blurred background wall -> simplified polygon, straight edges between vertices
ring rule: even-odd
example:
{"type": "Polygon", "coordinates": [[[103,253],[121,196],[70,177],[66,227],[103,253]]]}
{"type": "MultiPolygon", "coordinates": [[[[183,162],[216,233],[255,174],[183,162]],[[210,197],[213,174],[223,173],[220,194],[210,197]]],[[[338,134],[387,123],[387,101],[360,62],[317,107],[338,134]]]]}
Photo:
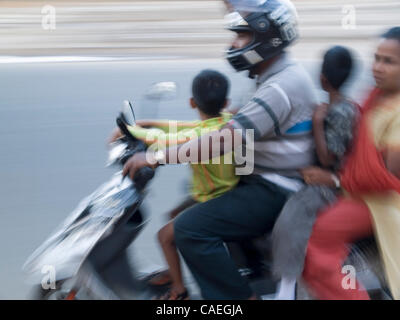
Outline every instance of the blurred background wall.
{"type": "MultiPolygon", "coordinates": [[[[166,55],[180,57],[218,58],[226,47],[231,35],[224,29],[223,20],[224,12],[222,1],[199,0],[179,1],[158,0],[134,1],[94,1],[59,0],[39,1],[12,0],[14,1],[0,1],[0,55],[76,55],[117,56],[166,55]],[[49,5],[56,9],[55,29],[45,30],[42,26],[42,21],[46,21],[49,5]]],[[[297,57],[311,59],[319,55],[319,50],[331,43],[350,45],[366,55],[370,44],[374,37],[388,27],[398,24],[400,13],[400,0],[293,0],[300,17],[301,40],[294,50],[297,57]]]]}

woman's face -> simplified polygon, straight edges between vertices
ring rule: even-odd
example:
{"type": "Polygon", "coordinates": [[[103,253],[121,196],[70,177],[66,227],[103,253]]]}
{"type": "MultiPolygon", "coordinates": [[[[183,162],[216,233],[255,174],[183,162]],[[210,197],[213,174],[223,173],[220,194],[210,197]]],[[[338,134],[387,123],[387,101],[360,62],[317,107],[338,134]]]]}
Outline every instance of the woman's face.
{"type": "Polygon", "coordinates": [[[375,54],[375,60],[373,66],[373,74],[376,82],[376,86],[381,89],[389,92],[400,91],[400,41],[393,39],[382,39],[379,44],[377,50],[375,54]]]}

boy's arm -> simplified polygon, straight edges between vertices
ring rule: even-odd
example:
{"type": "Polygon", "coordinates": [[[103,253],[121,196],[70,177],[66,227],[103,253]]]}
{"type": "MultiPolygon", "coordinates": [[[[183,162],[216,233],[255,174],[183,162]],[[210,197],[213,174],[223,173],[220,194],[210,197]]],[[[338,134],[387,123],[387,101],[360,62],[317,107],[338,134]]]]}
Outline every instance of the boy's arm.
{"type": "Polygon", "coordinates": [[[151,127],[160,129],[167,133],[169,133],[172,128],[173,130],[176,126],[176,131],[178,132],[184,129],[189,129],[197,127],[199,123],[199,121],[185,121],[163,120],[139,120],[135,123],[142,127],[146,127],[150,128],[151,127]]]}
{"type": "Polygon", "coordinates": [[[135,126],[128,126],[128,129],[131,134],[138,139],[144,142],[148,145],[155,144],[161,144],[165,146],[170,146],[182,144],[188,141],[197,136],[195,130],[187,130],[179,132],[169,133],[164,132],[162,129],[156,128],[149,128],[149,129],[141,127],[137,125],[135,126]]]}
{"type": "MultiPolygon", "coordinates": [[[[175,134],[183,130],[195,129],[198,125],[199,121],[182,121],[160,120],[136,120],[136,126],[128,126],[128,128],[133,135],[137,138],[145,142],[146,142],[145,136],[149,134],[153,136],[155,140],[159,140],[159,135],[162,133],[171,135],[168,137],[164,136],[163,138],[169,140],[178,139],[172,135],[174,134],[169,132],[171,128],[177,132],[175,134]],[[144,131],[146,130],[150,130],[150,128],[156,129],[151,131],[144,131]],[[161,130],[161,133],[154,130],[161,130]],[[176,131],[174,128],[175,125],[176,131]]],[[[117,126],[112,133],[110,139],[109,137],[108,143],[111,143],[122,137],[123,135],[119,128],[117,126]]],[[[187,141],[191,139],[185,140],[180,139],[178,142],[183,141],[187,141]]]]}

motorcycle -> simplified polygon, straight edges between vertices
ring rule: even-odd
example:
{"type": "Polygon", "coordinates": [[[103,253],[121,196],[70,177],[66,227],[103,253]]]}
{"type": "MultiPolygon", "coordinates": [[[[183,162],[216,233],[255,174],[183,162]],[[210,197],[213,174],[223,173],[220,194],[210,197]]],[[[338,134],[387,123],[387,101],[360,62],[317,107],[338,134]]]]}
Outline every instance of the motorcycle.
{"type": "MultiPolygon", "coordinates": [[[[122,171],[115,173],[110,180],[102,185],[90,195],[82,200],[76,208],[46,241],[31,255],[23,266],[23,270],[34,285],[34,299],[58,300],[91,299],[148,299],[156,294],[160,294],[164,288],[153,288],[148,285],[148,277],[140,277],[128,260],[127,249],[148,222],[149,218],[142,209],[141,205],[146,194],[146,186],[154,175],[154,170],[146,167],[141,169],[135,177],[134,181],[122,175],[122,171]]],[[[126,126],[135,124],[135,116],[133,108],[129,101],[125,101],[122,111],[116,119],[117,124],[124,136],[111,144],[107,166],[117,166],[121,168],[132,155],[146,150],[146,145],[131,135],[126,126]]],[[[153,85],[153,96],[161,97],[163,93],[169,94],[176,89],[171,83],[153,85]]]]}
{"type": "MultiPolygon", "coordinates": [[[[123,177],[121,171],[114,174],[111,179],[83,200],[56,231],[29,257],[23,268],[35,286],[33,298],[46,300],[103,299],[134,299],[147,300],[168,290],[167,286],[151,286],[148,281],[158,273],[150,272],[141,277],[129,261],[127,249],[150,220],[141,206],[146,193],[146,186],[155,174],[151,168],[144,168],[136,174],[134,181],[123,177]]],[[[241,275],[247,278],[254,291],[261,298],[273,297],[277,287],[277,282],[273,280],[269,268],[271,264],[271,253],[270,241],[267,234],[264,238],[246,240],[242,243],[227,243],[227,250],[235,262],[241,275]]],[[[383,275],[384,274],[377,247],[373,239],[366,239],[353,246],[349,257],[345,264],[355,267],[357,275],[373,299],[392,299],[383,275]]],[[[135,114],[130,101],[125,101],[122,111],[117,118],[117,124],[124,136],[112,144],[109,153],[108,166],[123,166],[132,155],[146,150],[146,145],[132,136],[126,126],[135,124],[135,114]]],[[[154,84],[146,95],[154,100],[173,96],[177,86],[171,82],[154,84]]],[[[303,283],[299,282],[296,291],[296,300],[313,299],[303,283]]]]}

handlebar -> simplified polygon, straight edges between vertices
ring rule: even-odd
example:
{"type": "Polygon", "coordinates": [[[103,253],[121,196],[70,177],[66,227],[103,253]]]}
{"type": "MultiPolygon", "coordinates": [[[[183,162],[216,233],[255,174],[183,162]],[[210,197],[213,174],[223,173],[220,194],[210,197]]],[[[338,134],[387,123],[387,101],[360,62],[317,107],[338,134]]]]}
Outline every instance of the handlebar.
{"type": "Polygon", "coordinates": [[[127,123],[123,114],[121,112],[120,114],[116,120],[117,125],[121,131],[127,138],[133,142],[135,142],[139,140],[131,134],[127,127],[127,123]]]}
{"type": "Polygon", "coordinates": [[[150,180],[154,177],[155,173],[155,170],[151,168],[147,167],[143,167],[137,171],[135,176],[134,178],[134,182],[136,186],[139,190],[142,190],[150,180]]]}
{"type": "MultiPolygon", "coordinates": [[[[145,151],[147,146],[141,141],[132,135],[128,130],[124,115],[122,113],[117,117],[116,122],[121,131],[125,136],[128,142],[133,142],[137,145],[129,152],[127,152],[121,160],[122,165],[124,165],[128,159],[138,152],[145,151]]],[[[141,190],[145,187],[148,182],[153,178],[155,173],[154,169],[147,167],[139,169],[135,176],[134,181],[133,181],[138,189],[141,190]]]]}

